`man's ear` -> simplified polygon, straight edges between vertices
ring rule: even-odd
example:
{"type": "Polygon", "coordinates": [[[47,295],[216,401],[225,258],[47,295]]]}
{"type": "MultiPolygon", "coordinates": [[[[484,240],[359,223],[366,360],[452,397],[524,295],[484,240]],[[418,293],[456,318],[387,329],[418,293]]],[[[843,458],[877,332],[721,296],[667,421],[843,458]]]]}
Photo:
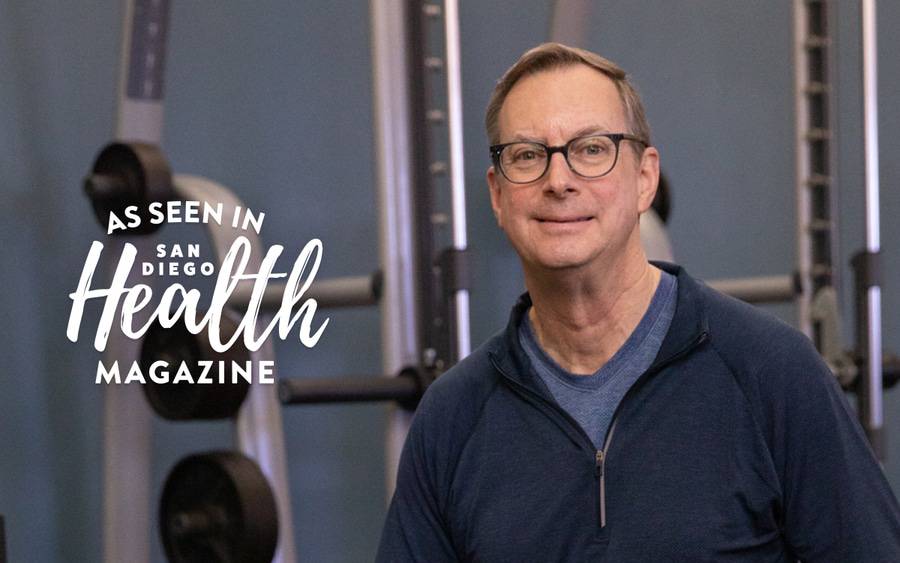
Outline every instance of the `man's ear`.
{"type": "Polygon", "coordinates": [[[501,188],[494,166],[490,166],[487,171],[486,176],[487,183],[489,188],[492,208],[499,227],[503,229],[502,212],[500,204],[501,188]]]}
{"type": "Polygon", "coordinates": [[[639,189],[638,212],[642,213],[649,209],[654,199],[656,193],[659,180],[659,154],[656,148],[651,146],[644,150],[640,160],[638,184],[639,189]]]}

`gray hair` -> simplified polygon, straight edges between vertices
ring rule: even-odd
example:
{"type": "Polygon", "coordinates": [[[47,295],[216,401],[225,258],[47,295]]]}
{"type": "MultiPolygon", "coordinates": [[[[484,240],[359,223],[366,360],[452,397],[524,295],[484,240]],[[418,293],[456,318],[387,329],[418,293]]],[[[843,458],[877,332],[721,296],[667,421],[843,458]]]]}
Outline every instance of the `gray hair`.
{"type": "Polygon", "coordinates": [[[650,129],[640,97],[624,70],[611,61],[587,50],[570,47],[557,43],[544,43],[524,53],[517,62],[506,71],[496,84],[486,111],[485,124],[488,139],[491,145],[500,143],[499,120],[499,113],[506,98],[513,87],[521,78],[549,70],[582,64],[594,69],[611,79],[617,88],[625,110],[625,115],[630,132],[650,145],[650,129]]]}

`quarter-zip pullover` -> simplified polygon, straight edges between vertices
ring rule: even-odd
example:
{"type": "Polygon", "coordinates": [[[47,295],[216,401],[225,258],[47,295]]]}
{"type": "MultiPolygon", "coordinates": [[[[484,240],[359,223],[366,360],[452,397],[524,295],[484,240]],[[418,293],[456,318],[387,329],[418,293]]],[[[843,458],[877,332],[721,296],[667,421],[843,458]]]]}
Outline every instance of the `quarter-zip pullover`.
{"type": "Polygon", "coordinates": [[[520,344],[525,351],[533,368],[558,404],[572,416],[586,432],[596,447],[602,447],[612,419],[612,415],[621,399],[633,383],[653,362],[670,325],[675,309],[676,278],[667,272],[661,272],[659,283],[649,305],[638,325],[617,352],[595,373],[587,375],[576,375],[565,370],[542,349],[532,329],[527,311],[523,314],[518,331],[520,344]]]}
{"type": "Polygon", "coordinates": [[[805,336],[757,309],[717,293],[692,279],[678,266],[656,264],[678,277],[675,317],[652,365],[633,383],[617,407],[603,448],[597,449],[579,424],[552,399],[519,342],[517,328],[530,303],[526,293],[513,309],[508,327],[443,375],[429,389],[416,412],[400,462],[397,486],[386,520],[377,560],[382,562],[417,561],[602,561],[625,562],[708,561],[824,561],[843,562],[900,561],[900,509],[835,379],[805,336]]]}

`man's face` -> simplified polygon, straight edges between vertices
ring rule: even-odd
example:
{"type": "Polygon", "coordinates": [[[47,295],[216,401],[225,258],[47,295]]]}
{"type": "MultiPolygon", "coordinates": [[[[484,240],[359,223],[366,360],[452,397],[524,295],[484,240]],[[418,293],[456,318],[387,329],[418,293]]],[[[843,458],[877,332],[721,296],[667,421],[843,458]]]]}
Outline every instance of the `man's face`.
{"type": "MultiPolygon", "coordinates": [[[[493,209],[499,225],[506,234],[527,268],[555,269],[617,264],[628,253],[640,253],[638,230],[639,215],[649,207],[654,196],[658,177],[658,154],[654,148],[647,148],[639,158],[644,146],[624,139],[620,145],[618,161],[611,172],[600,178],[586,179],[575,174],[568,166],[562,154],[553,154],[548,171],[540,179],[528,184],[511,184],[492,165],[487,174],[493,209]]],[[[609,78],[588,66],[578,65],[543,72],[522,78],[510,91],[499,113],[500,142],[533,141],[552,146],[564,145],[573,138],[594,133],[629,133],[621,100],[615,85],[609,78]]]]}

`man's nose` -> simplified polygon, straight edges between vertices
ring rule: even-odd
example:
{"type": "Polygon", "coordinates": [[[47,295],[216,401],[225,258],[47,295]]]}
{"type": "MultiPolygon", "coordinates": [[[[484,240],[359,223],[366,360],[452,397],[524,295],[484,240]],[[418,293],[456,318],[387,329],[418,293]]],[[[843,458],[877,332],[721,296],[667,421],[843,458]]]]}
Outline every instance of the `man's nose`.
{"type": "Polygon", "coordinates": [[[574,173],[570,168],[562,152],[551,155],[548,169],[546,173],[546,179],[545,190],[553,193],[557,195],[561,195],[576,189],[573,180],[574,173]]]}

